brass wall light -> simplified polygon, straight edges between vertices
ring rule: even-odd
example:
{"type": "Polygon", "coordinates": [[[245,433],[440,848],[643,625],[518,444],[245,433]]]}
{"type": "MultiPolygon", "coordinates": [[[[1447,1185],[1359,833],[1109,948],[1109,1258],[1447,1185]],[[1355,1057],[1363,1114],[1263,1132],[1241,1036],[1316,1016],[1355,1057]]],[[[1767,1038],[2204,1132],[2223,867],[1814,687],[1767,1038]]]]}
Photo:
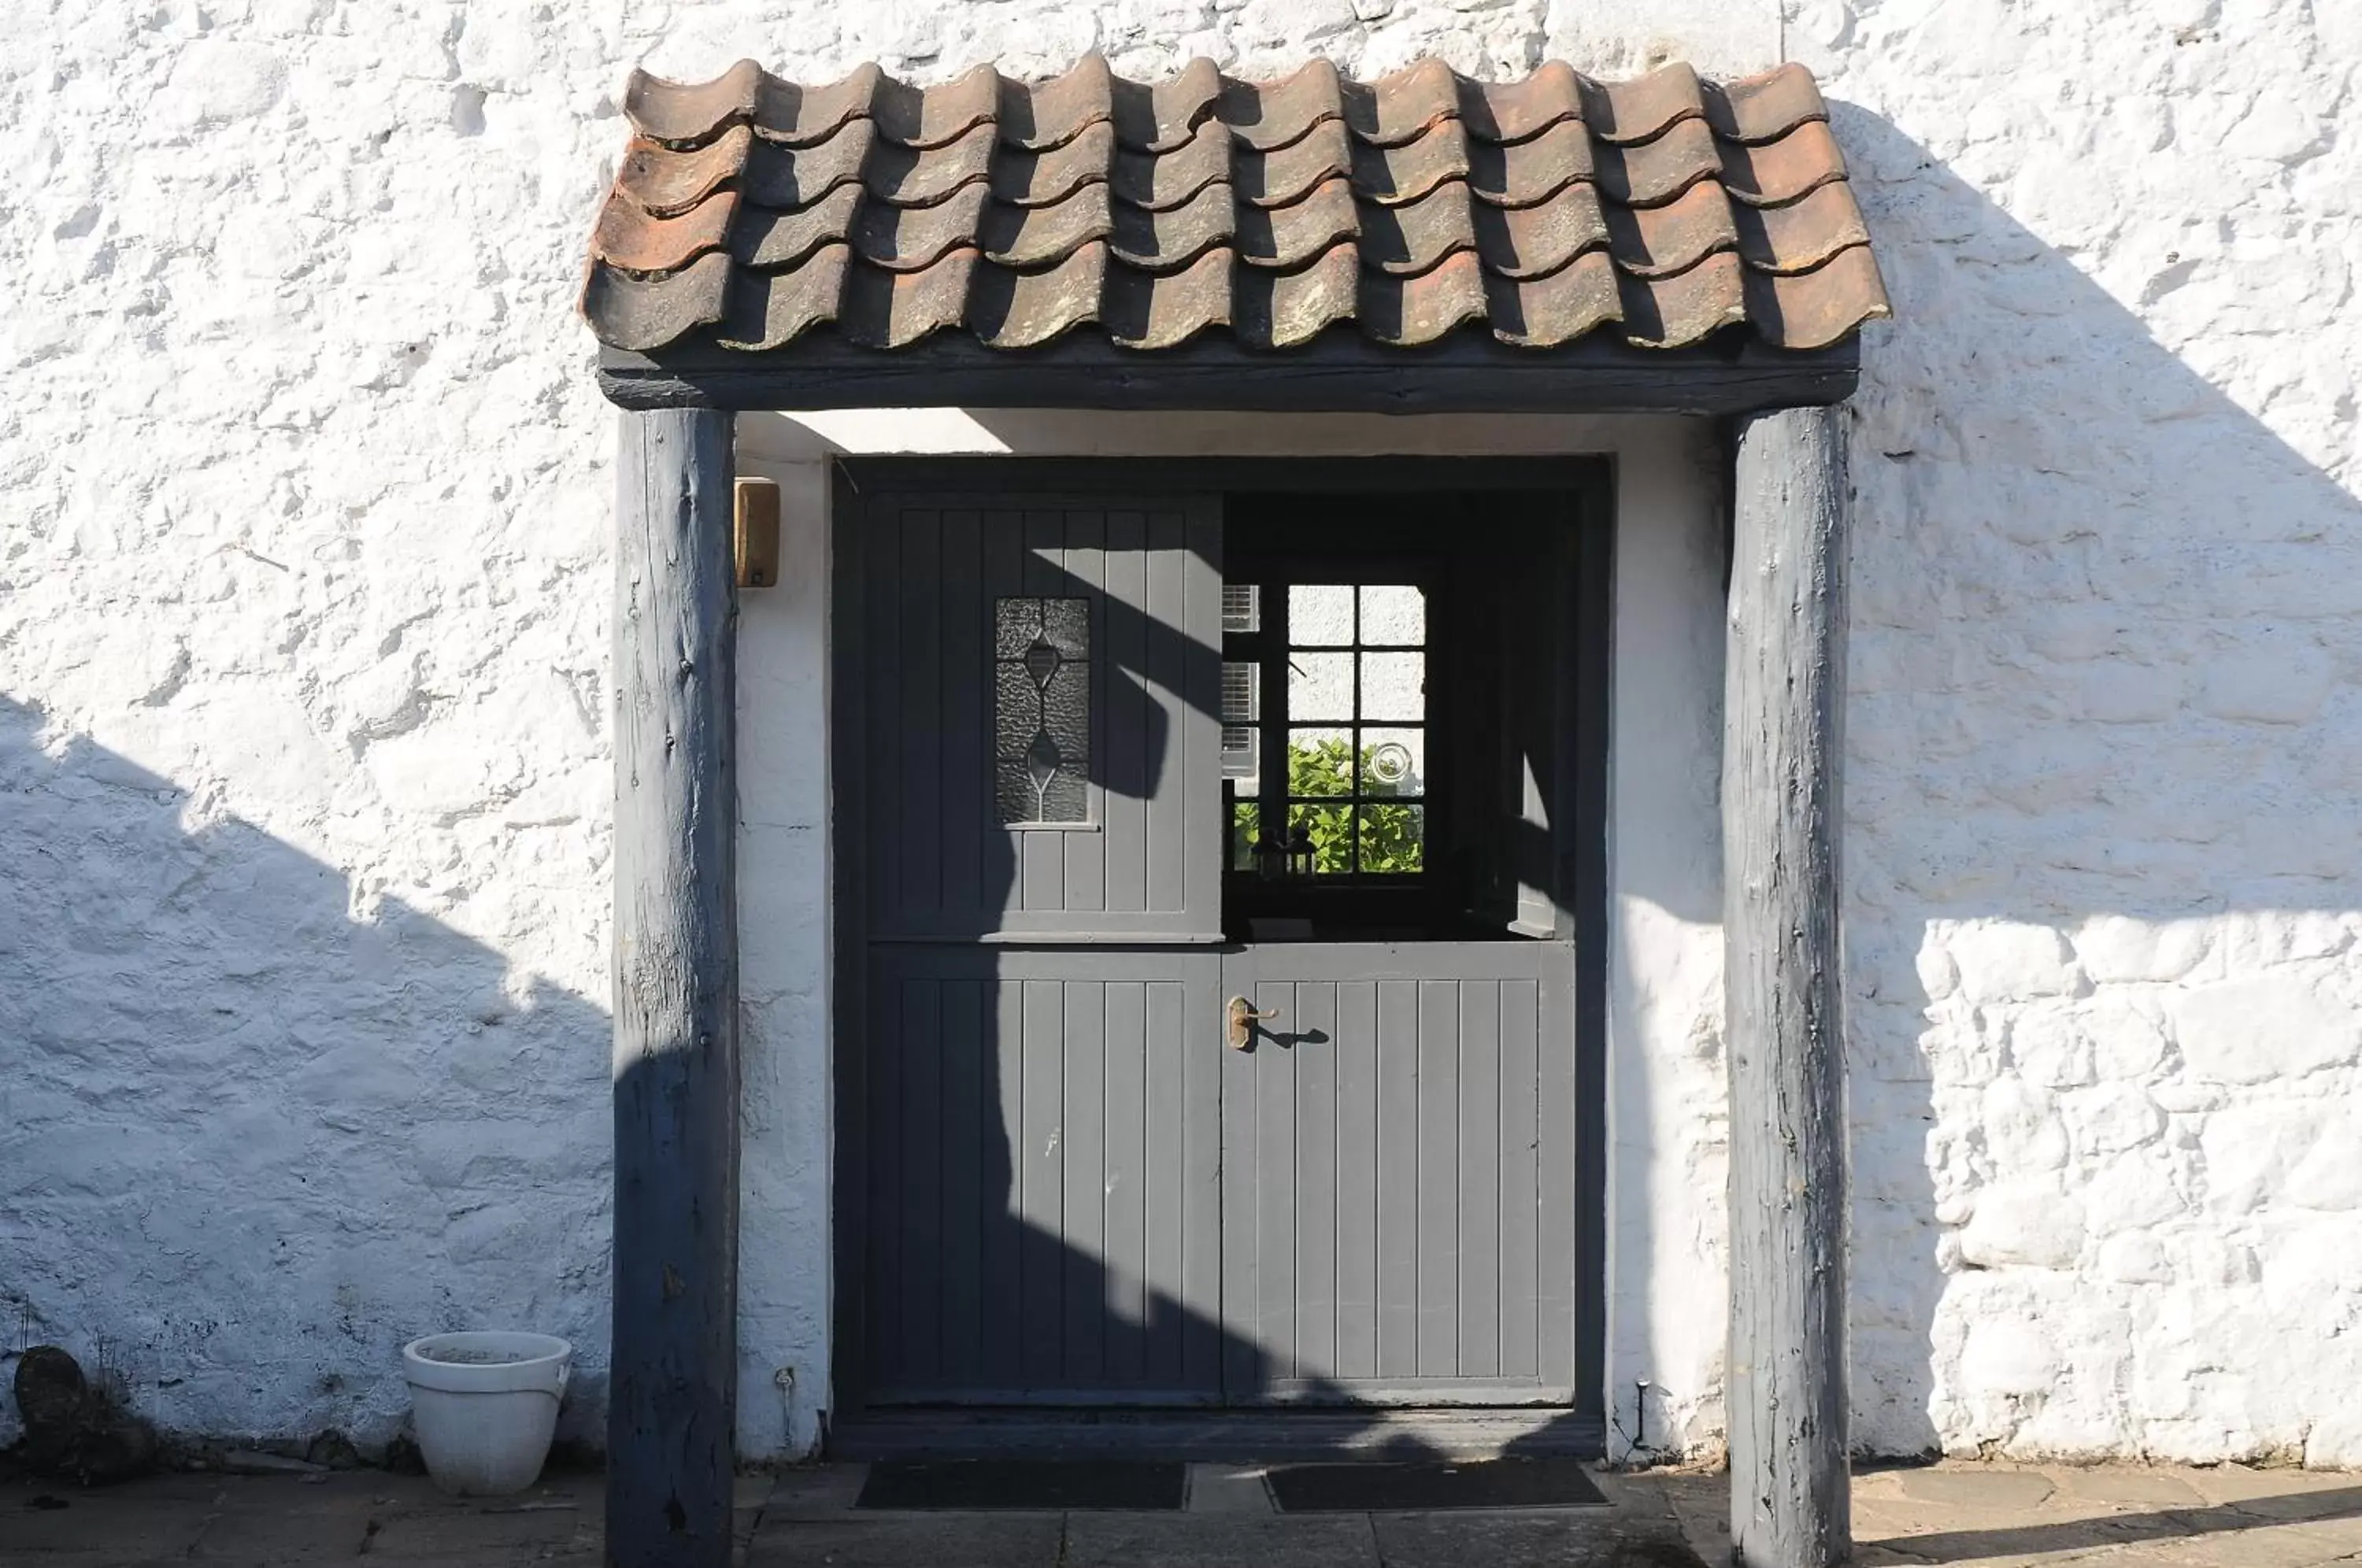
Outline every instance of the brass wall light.
{"type": "Polygon", "coordinates": [[[780,567],[780,491],[777,480],[741,477],[734,481],[734,551],[737,585],[741,588],[769,588],[778,584],[780,567]]]}

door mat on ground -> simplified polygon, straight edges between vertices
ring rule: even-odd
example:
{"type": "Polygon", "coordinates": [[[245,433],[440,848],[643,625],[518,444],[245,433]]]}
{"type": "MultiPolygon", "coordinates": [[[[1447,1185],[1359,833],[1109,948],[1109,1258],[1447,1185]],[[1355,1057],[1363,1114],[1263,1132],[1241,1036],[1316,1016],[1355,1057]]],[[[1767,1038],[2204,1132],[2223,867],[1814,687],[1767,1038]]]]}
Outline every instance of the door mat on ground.
{"type": "Polygon", "coordinates": [[[939,1461],[873,1463],[855,1505],[860,1509],[1178,1510],[1186,1503],[1187,1470],[1182,1463],[1112,1461],[1057,1462],[997,1461],[939,1461]]]}
{"type": "Polygon", "coordinates": [[[1602,1507],[1606,1501],[1577,1459],[1537,1458],[1459,1463],[1340,1463],[1274,1467],[1265,1475],[1275,1503],[1282,1512],[1423,1511],[1442,1509],[1602,1507]]]}

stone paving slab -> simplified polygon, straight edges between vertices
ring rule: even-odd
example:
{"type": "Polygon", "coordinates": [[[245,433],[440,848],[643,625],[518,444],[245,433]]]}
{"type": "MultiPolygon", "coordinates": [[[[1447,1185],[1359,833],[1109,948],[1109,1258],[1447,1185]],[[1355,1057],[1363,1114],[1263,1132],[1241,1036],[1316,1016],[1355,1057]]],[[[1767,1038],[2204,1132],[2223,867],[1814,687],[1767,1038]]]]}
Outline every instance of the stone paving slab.
{"type": "Polygon", "coordinates": [[[1382,1568],[1367,1516],[1254,1516],[1238,1513],[1076,1514],[1067,1518],[1062,1568],[1223,1568],[1241,1563],[1268,1564],[1272,1568],[1382,1568]]]}
{"type": "Polygon", "coordinates": [[[746,1558],[746,1568],[1058,1568],[1065,1519],[1059,1514],[931,1514],[868,1515],[829,1520],[813,1519],[766,1525],[758,1530],[746,1558]]]}
{"type": "Polygon", "coordinates": [[[1700,1568],[1700,1560],[1671,1527],[1639,1528],[1595,1511],[1588,1514],[1565,1513],[1378,1515],[1370,1518],[1385,1568],[1463,1568],[1481,1563],[1486,1568],[1700,1568]]]}

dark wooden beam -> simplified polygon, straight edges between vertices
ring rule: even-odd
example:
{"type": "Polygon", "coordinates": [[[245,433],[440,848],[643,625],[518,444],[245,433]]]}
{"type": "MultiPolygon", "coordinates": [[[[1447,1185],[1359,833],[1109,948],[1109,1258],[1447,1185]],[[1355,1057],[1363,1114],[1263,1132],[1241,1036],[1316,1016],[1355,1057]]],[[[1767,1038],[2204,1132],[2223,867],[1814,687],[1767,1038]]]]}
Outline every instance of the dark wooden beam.
{"type": "Polygon", "coordinates": [[[738,1165],[737,955],[734,881],[734,623],[732,414],[697,410],[629,413],[620,420],[614,648],[615,742],[613,1056],[614,1160],[613,1327],[606,1491],[606,1560],[620,1568],[723,1568],[730,1556],[733,1509],[738,1165]]]}
{"type": "Polygon", "coordinates": [[[1730,1332],[1727,1385],[1734,1561],[1743,1568],[1829,1568],[1850,1554],[1846,1327],[1847,1172],[1838,867],[1848,494],[1842,409],[1802,408],[1750,415],[1737,424],[1722,789],[1725,855],[1726,1020],[1730,1101],[1730,1332]]]}
{"type": "Polygon", "coordinates": [[[1830,403],[1849,396],[1858,378],[1858,344],[1852,339],[1816,351],[1774,350],[1745,336],[1677,350],[1638,348],[1603,334],[1549,350],[1519,349],[1471,331],[1418,348],[1393,348],[1351,332],[1333,332],[1299,349],[1254,351],[1214,333],[1172,349],[1125,350],[1098,334],[1078,332],[1037,349],[991,350],[966,333],[945,332],[900,350],[866,349],[823,335],[759,355],[690,345],[649,356],[603,350],[599,381],[609,398],[625,408],[704,407],[789,412],[862,407],[925,407],[1418,413],[1616,411],[1729,414],[1778,406],[1830,403]]]}

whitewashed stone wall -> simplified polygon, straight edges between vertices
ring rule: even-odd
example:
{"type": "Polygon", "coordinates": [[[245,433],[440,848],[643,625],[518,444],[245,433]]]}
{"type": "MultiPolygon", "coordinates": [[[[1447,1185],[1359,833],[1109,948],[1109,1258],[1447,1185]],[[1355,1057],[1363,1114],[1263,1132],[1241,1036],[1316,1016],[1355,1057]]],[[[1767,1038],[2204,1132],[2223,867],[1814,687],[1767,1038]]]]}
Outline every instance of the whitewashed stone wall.
{"type": "Polygon", "coordinates": [[[2361,315],[2353,307],[2362,201],[2362,6],[2254,0],[1805,3],[1787,24],[1787,49],[1821,71],[1894,292],[1899,325],[1873,334],[1856,435],[1862,536],[1855,554],[1848,837],[1857,1187],[1854,1333],[1861,1437],[1879,1447],[2211,1459],[2250,1455],[2362,1465],[2362,1122],[2361,818],[2351,802],[2362,746],[2361,315]]]}
{"type": "MultiPolygon", "coordinates": [[[[932,78],[981,59],[1044,72],[1097,46],[1142,76],[1201,52],[1251,73],[1321,52],[1366,75],[1429,52],[1497,75],[1555,54],[1613,75],[1677,54],[1728,73],[1797,56],[1823,72],[1904,319],[1871,330],[1860,411],[1849,833],[1857,1183],[1855,1352],[1860,1437],[1875,1448],[2362,1461],[2362,1181],[2356,1181],[2362,747],[2362,423],[2356,415],[2362,9],[2324,0],[1187,0],[527,5],[519,0],[164,0],[138,9],[63,0],[0,9],[0,1345],[54,1337],[117,1372],[141,1408],[191,1433],[386,1436],[403,1403],[391,1358],[405,1334],[499,1318],[572,1334],[599,1360],[603,1323],[608,425],[569,308],[582,236],[623,137],[613,99],[633,61],[700,75],[743,53],[815,77],[868,57],[932,78]]],[[[1651,1440],[1709,1450],[1718,1439],[1719,1033],[1695,911],[1619,909],[1665,962],[1623,979],[1648,1049],[1617,1088],[1617,1138],[1651,1133],[1617,1195],[1618,1382],[1652,1375],[1651,1440]]],[[[750,1449],[809,1443],[825,1348],[825,1255],[806,1196],[827,1167],[825,1108],[802,1090],[825,1028],[815,928],[811,975],[750,988],[750,1220],[747,1322],[750,1449]]],[[[753,726],[790,803],[746,802],[751,848],[808,881],[822,873],[809,750],[753,726]]],[[[817,647],[818,608],[778,601],[749,636],[792,661],[817,647]]],[[[749,681],[788,702],[817,674],[790,662],[749,681]]]]}

